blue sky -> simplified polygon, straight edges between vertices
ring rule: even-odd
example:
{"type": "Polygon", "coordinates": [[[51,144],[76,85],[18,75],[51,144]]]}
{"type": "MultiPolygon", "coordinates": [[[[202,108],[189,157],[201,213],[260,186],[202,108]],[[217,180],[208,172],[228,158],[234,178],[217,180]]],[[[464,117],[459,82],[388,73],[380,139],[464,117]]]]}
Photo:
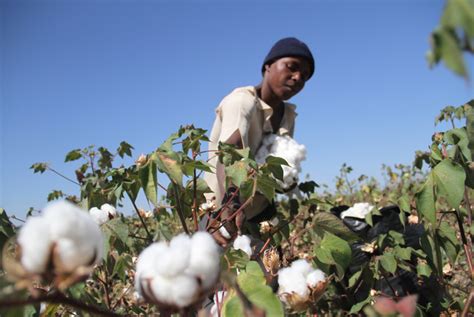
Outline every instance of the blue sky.
{"type": "MultiPolygon", "coordinates": [[[[222,98],[235,87],[258,84],[261,79],[260,69],[263,58],[276,40],[288,36],[295,36],[306,42],[312,50],[316,60],[316,73],[300,94],[291,100],[299,106],[295,139],[307,146],[308,154],[303,168],[316,182],[332,185],[341,165],[346,162],[354,168],[354,176],[361,174],[380,177],[381,164],[412,163],[415,150],[426,149],[435,130],[434,118],[445,105],[460,105],[474,97],[474,87],[440,66],[430,70],[424,57],[429,47],[428,36],[438,23],[444,2],[440,0],[384,1],[160,1],[115,1],[107,0],[85,1],[46,1],[0,0],[0,103],[1,107],[0,206],[21,217],[30,206],[42,207],[50,190],[61,189],[69,193],[77,193],[75,186],[52,174],[35,175],[28,167],[35,162],[49,162],[54,168],[71,176],[76,165],[62,161],[69,150],[93,144],[115,149],[123,139],[135,146],[134,156],[151,152],[183,123],[210,129],[214,116],[214,109],[222,98]]],[[[472,60],[468,66],[473,73],[472,60]]]]}

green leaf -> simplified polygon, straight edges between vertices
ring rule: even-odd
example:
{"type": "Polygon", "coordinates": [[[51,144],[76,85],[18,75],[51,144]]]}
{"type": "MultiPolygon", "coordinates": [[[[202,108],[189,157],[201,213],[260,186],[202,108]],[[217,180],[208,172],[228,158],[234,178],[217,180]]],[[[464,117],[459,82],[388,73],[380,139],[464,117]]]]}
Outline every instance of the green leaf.
{"type": "Polygon", "coordinates": [[[334,234],[341,238],[350,242],[360,240],[360,238],[346,226],[344,224],[341,219],[334,215],[328,212],[317,212],[313,217],[313,221],[312,226],[315,233],[322,238],[327,231],[334,234]]]}
{"type": "Polygon", "coordinates": [[[463,197],[464,193],[464,187],[466,176],[464,169],[458,164],[448,159],[443,161],[436,165],[432,172],[434,181],[437,187],[439,196],[444,197],[448,202],[452,208],[457,209],[463,197]]]}
{"type": "Polygon", "coordinates": [[[428,264],[424,263],[420,263],[416,266],[417,270],[417,274],[420,276],[423,276],[430,277],[432,273],[432,269],[431,268],[428,264]]]}
{"type": "Polygon", "coordinates": [[[403,260],[405,260],[407,261],[411,259],[411,254],[413,249],[411,247],[405,248],[403,248],[399,246],[395,246],[394,251],[395,256],[403,260]]]}
{"type": "Polygon", "coordinates": [[[72,161],[76,160],[82,157],[81,151],[80,149],[76,149],[71,151],[66,155],[65,160],[65,162],[72,161]]]}
{"type": "Polygon", "coordinates": [[[181,169],[181,165],[178,161],[177,155],[172,153],[166,153],[157,151],[155,156],[153,156],[158,166],[159,170],[167,174],[171,181],[179,185],[183,184],[182,183],[183,173],[181,169]]]}
{"type": "Polygon", "coordinates": [[[397,268],[397,262],[393,254],[391,253],[384,253],[380,258],[380,262],[383,268],[387,271],[394,274],[397,268]]]}
{"type": "Polygon", "coordinates": [[[434,191],[433,170],[428,176],[426,181],[421,188],[415,195],[416,199],[416,204],[419,215],[420,213],[424,217],[430,222],[434,224],[436,223],[436,217],[435,200],[434,191]]]}
{"type": "Polygon", "coordinates": [[[355,314],[359,312],[365,306],[370,303],[371,298],[369,295],[367,298],[360,302],[352,306],[349,312],[349,314],[355,314]]]}
{"type": "Polygon", "coordinates": [[[460,151],[467,160],[471,160],[471,152],[469,148],[469,140],[466,128],[460,128],[456,129],[452,129],[448,131],[444,134],[444,140],[449,144],[458,146],[460,151]]]}
{"type": "Polygon", "coordinates": [[[35,163],[29,168],[34,170],[32,171],[35,173],[44,173],[48,168],[48,164],[46,163],[35,163]]]}
{"type": "Polygon", "coordinates": [[[157,183],[158,185],[157,176],[157,169],[155,161],[150,159],[146,165],[139,168],[138,171],[142,188],[148,201],[150,201],[155,207],[157,204],[157,183]]]}
{"type": "Polygon", "coordinates": [[[322,262],[327,264],[331,264],[336,266],[337,273],[340,278],[342,278],[346,269],[350,263],[352,254],[350,246],[346,241],[333,234],[326,232],[323,239],[318,247],[315,248],[314,253],[317,258],[322,262]]]}
{"type": "MultiPolygon", "coordinates": [[[[225,167],[225,173],[228,180],[229,181],[234,185],[238,187],[247,179],[247,164],[243,161],[237,161],[230,165],[225,167]]],[[[226,185],[229,186],[230,184],[226,185]]]]}
{"type": "Polygon", "coordinates": [[[266,316],[284,316],[283,306],[277,296],[275,295],[270,287],[266,285],[265,278],[263,273],[258,263],[254,261],[250,261],[247,265],[245,272],[241,272],[237,277],[237,282],[244,293],[253,304],[265,310],[266,316]]]}
{"type": "Polygon", "coordinates": [[[241,301],[240,300],[237,295],[233,295],[224,301],[224,302],[221,313],[223,317],[239,317],[244,316],[244,312],[241,301]]]}
{"type": "Polygon", "coordinates": [[[119,218],[115,218],[105,223],[102,227],[106,230],[110,231],[113,235],[120,239],[122,242],[126,244],[128,239],[129,230],[127,224],[126,224],[119,218]]]}
{"type": "Polygon", "coordinates": [[[466,130],[468,138],[468,146],[471,152],[471,158],[468,159],[470,160],[474,159],[472,155],[474,152],[474,102],[474,98],[463,106],[467,108],[466,115],[466,130]]]}
{"type": "Polygon", "coordinates": [[[362,273],[362,271],[363,270],[359,271],[353,274],[350,278],[348,283],[348,287],[350,288],[354,286],[358,280],[362,273]]]}
{"type": "Polygon", "coordinates": [[[130,150],[135,149],[131,145],[124,141],[122,141],[117,149],[117,152],[122,159],[125,155],[125,154],[129,156],[130,158],[132,155],[132,151],[130,150]]]}
{"type": "Polygon", "coordinates": [[[279,187],[275,180],[276,179],[274,179],[267,175],[259,175],[257,178],[257,190],[261,193],[270,201],[272,201],[275,195],[275,189],[279,187]]]}
{"type": "Polygon", "coordinates": [[[439,227],[437,233],[438,231],[441,246],[445,250],[446,254],[452,263],[455,263],[460,250],[459,242],[457,238],[455,229],[446,222],[442,222],[439,227]]]}

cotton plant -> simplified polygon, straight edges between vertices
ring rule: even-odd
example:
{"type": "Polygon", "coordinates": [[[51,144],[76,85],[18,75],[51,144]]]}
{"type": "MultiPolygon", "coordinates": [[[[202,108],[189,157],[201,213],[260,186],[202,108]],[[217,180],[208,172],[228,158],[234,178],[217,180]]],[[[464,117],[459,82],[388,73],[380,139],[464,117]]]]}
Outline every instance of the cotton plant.
{"type": "Polygon", "coordinates": [[[278,285],[279,283],[278,295],[283,302],[295,311],[303,311],[316,302],[321,296],[326,288],[327,282],[326,275],[321,270],[313,268],[307,260],[303,259],[299,259],[291,263],[290,267],[283,268],[278,271],[278,285]]]}
{"type": "Polygon", "coordinates": [[[100,208],[94,207],[92,207],[89,211],[89,212],[91,216],[97,224],[101,225],[114,218],[117,216],[117,212],[114,206],[113,206],[109,204],[103,204],[100,208]]]}
{"type": "Polygon", "coordinates": [[[269,155],[284,158],[290,166],[282,166],[283,170],[283,182],[279,181],[280,186],[284,189],[290,189],[294,184],[298,182],[298,176],[301,171],[301,162],[306,159],[306,148],[304,145],[297,143],[294,139],[287,135],[281,136],[274,134],[270,134],[262,139],[262,144],[256,154],[256,161],[261,164],[265,162],[265,160],[269,155]]]}
{"type": "Polygon", "coordinates": [[[363,202],[361,203],[355,203],[353,206],[346,210],[341,213],[340,217],[343,219],[346,217],[349,217],[361,219],[365,219],[366,215],[370,213],[373,209],[375,207],[369,204],[370,203],[363,202]]]}
{"type": "Polygon", "coordinates": [[[220,312],[222,308],[224,302],[227,295],[227,292],[225,291],[218,291],[214,294],[213,299],[213,301],[214,303],[211,308],[209,312],[210,312],[210,317],[216,317],[221,316],[220,312]]]}
{"type": "Polygon", "coordinates": [[[139,294],[148,302],[156,304],[163,310],[178,311],[200,303],[208,293],[212,291],[218,280],[220,269],[220,255],[218,246],[210,234],[206,232],[197,232],[191,237],[185,234],[176,235],[169,243],[164,241],[155,242],[142,251],[137,260],[135,279],[135,287],[139,294]]]}
{"type": "MultiPolygon", "coordinates": [[[[44,208],[39,216],[29,217],[19,232],[17,238],[17,243],[19,251],[16,255],[20,269],[16,267],[12,276],[18,280],[26,280],[40,278],[47,282],[53,281],[60,288],[64,288],[77,281],[84,279],[91,273],[93,266],[101,262],[103,255],[103,238],[99,227],[92,217],[84,210],[67,201],[58,201],[49,204],[44,208]]],[[[5,258],[3,263],[12,263],[6,262],[5,258]]]]}

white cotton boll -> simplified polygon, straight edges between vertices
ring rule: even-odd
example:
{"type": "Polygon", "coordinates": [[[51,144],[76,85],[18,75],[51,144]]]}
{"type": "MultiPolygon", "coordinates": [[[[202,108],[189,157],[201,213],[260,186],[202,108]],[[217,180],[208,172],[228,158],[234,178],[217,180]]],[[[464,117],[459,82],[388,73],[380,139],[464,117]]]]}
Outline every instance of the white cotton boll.
{"type": "Polygon", "coordinates": [[[200,231],[194,234],[191,240],[191,253],[189,265],[185,272],[187,274],[193,275],[200,278],[202,280],[202,284],[205,289],[212,287],[215,283],[219,274],[220,264],[219,250],[217,244],[209,233],[200,231]]]}
{"type": "Polygon", "coordinates": [[[115,217],[117,214],[116,208],[115,207],[111,205],[106,203],[107,204],[103,204],[100,209],[108,213],[111,217],[115,217]]]}
{"type": "Polygon", "coordinates": [[[301,296],[304,297],[308,296],[309,290],[306,283],[306,279],[304,275],[298,270],[291,267],[279,270],[278,275],[278,280],[279,286],[278,294],[282,295],[285,293],[296,293],[301,296]]]}
{"type": "Polygon", "coordinates": [[[311,287],[315,287],[316,286],[321,282],[325,281],[326,277],[325,273],[318,269],[316,269],[307,275],[306,280],[307,285],[311,287]]]}
{"type": "Polygon", "coordinates": [[[304,145],[298,144],[295,140],[288,136],[279,136],[272,134],[263,138],[262,144],[256,154],[256,161],[261,164],[265,162],[266,157],[270,155],[277,157],[280,157],[286,160],[289,166],[282,166],[283,172],[283,183],[280,183],[282,187],[287,188],[289,187],[298,181],[298,175],[301,171],[301,162],[306,159],[306,149],[304,145]]]}
{"type": "Polygon", "coordinates": [[[173,285],[173,279],[168,278],[160,275],[156,275],[151,281],[151,285],[150,286],[153,293],[153,297],[159,301],[168,304],[173,305],[174,301],[172,289],[173,285]]]}
{"type": "Polygon", "coordinates": [[[279,224],[279,219],[276,217],[275,217],[270,220],[270,224],[275,227],[276,226],[279,224]]]}
{"type": "Polygon", "coordinates": [[[90,215],[97,224],[101,225],[108,221],[109,219],[108,213],[103,210],[96,207],[94,207],[89,210],[90,215]]]}
{"type": "Polygon", "coordinates": [[[224,238],[227,239],[231,239],[231,235],[230,234],[224,226],[220,226],[222,227],[219,227],[219,231],[224,238]]]}
{"type": "Polygon", "coordinates": [[[21,263],[26,270],[33,273],[43,273],[46,269],[50,257],[51,247],[51,242],[49,234],[49,224],[43,217],[29,217],[24,226],[20,229],[18,237],[18,242],[21,247],[21,263]]]}
{"type": "Polygon", "coordinates": [[[313,269],[308,261],[304,259],[300,259],[291,263],[291,268],[298,271],[299,272],[304,276],[306,277],[313,269]]]}
{"type": "Polygon", "coordinates": [[[162,257],[156,259],[156,264],[157,272],[163,276],[172,277],[183,272],[189,265],[190,257],[191,240],[186,234],[182,234],[175,237],[171,240],[170,244],[165,253],[162,257]]]}
{"type": "Polygon", "coordinates": [[[373,206],[368,203],[355,203],[352,207],[341,213],[341,215],[340,215],[342,219],[346,217],[352,217],[361,219],[365,219],[365,216],[370,213],[374,206],[373,206]]]}
{"type": "Polygon", "coordinates": [[[172,284],[172,294],[174,303],[179,307],[185,307],[193,303],[196,298],[199,286],[196,278],[191,276],[185,275],[180,275],[173,279],[172,284]]]}
{"type": "Polygon", "coordinates": [[[249,237],[245,235],[241,235],[236,238],[233,243],[233,248],[237,250],[241,250],[245,252],[250,258],[252,255],[251,241],[249,237]]]}
{"type": "Polygon", "coordinates": [[[157,274],[156,265],[155,261],[159,261],[159,259],[163,258],[166,253],[168,247],[165,242],[157,242],[152,244],[143,250],[140,254],[137,260],[136,269],[136,277],[144,278],[148,278],[152,277],[157,274]]]}

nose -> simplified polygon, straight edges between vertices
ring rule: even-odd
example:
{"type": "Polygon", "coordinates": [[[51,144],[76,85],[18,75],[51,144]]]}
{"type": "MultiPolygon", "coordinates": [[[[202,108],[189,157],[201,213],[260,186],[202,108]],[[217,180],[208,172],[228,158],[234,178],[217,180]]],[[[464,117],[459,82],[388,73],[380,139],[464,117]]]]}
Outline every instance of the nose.
{"type": "Polygon", "coordinates": [[[302,73],[299,71],[295,71],[297,72],[293,72],[292,77],[293,80],[297,82],[301,82],[304,81],[302,73]]]}

